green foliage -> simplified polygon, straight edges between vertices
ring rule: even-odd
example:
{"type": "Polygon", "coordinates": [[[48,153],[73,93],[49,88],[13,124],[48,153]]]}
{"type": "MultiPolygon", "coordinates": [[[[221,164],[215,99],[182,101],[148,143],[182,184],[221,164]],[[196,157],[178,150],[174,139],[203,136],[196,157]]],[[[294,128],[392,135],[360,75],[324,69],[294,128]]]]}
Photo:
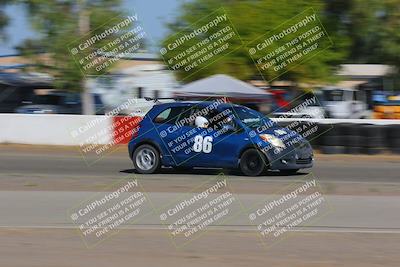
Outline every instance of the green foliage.
{"type": "MultiPolygon", "coordinates": [[[[82,86],[85,76],[69,50],[69,46],[75,43],[79,43],[83,37],[80,32],[79,25],[80,12],[85,12],[90,26],[90,32],[85,33],[84,38],[88,38],[102,32],[115,24],[115,22],[123,20],[123,13],[117,8],[120,4],[120,0],[108,0],[86,1],[85,5],[78,5],[82,1],[34,0],[19,0],[24,3],[30,15],[30,19],[34,29],[38,31],[39,35],[38,39],[27,41],[19,47],[20,51],[25,55],[30,57],[39,69],[47,69],[55,78],[57,88],[79,92],[83,90],[82,86]],[[44,58],[41,52],[44,52],[49,56],[44,58]]],[[[106,38],[85,50],[85,54],[80,53],[79,56],[81,58],[103,46],[110,39],[106,38]]],[[[92,73],[86,70],[85,74],[94,74],[99,75],[107,71],[111,66],[102,70],[102,73],[92,73]]],[[[114,35],[109,37],[116,38],[114,35]]]]}
{"type": "MultiPolygon", "coordinates": [[[[170,34],[163,42],[164,46],[170,37],[179,32],[194,30],[193,24],[212,13],[220,7],[224,8],[240,36],[242,42],[236,40],[231,44],[234,51],[190,76],[184,83],[218,73],[224,73],[245,80],[261,76],[248,52],[247,44],[310,7],[314,7],[333,42],[333,46],[307,61],[285,72],[279,79],[288,79],[299,82],[317,83],[331,81],[338,65],[344,63],[375,63],[396,65],[400,71],[400,0],[300,0],[296,1],[282,0],[220,0],[193,0],[184,2],[178,15],[173,23],[169,24],[170,34]]],[[[55,76],[58,88],[81,91],[84,76],[68,49],[68,44],[82,38],[79,28],[79,3],[86,2],[84,10],[89,18],[91,31],[88,36],[100,33],[113,24],[113,19],[121,19],[124,14],[119,10],[120,0],[0,0],[0,7],[12,3],[23,3],[29,12],[32,26],[38,31],[38,39],[25,41],[19,48],[24,54],[30,56],[39,69],[44,69],[55,76]],[[46,52],[51,57],[43,59],[37,52],[46,52]]],[[[8,19],[5,15],[3,9],[0,9],[0,30],[6,26],[8,19]]],[[[103,40],[85,52],[88,54],[105,44],[108,40],[103,40]]],[[[176,72],[180,81],[187,77],[187,73],[176,72]]],[[[194,43],[188,42],[184,50],[194,43]]]]}
{"type": "Polygon", "coordinates": [[[333,18],[328,25],[336,25],[337,29],[344,33],[351,41],[349,48],[349,55],[346,61],[348,63],[357,63],[388,64],[397,66],[397,75],[399,78],[400,62],[400,0],[354,0],[350,1],[344,0],[336,0],[330,1],[327,9],[329,17],[333,18]]]}
{"type": "Polygon", "coordinates": [[[382,16],[382,28],[381,37],[382,51],[386,62],[393,65],[397,67],[397,72],[400,77],[400,1],[396,0],[385,0],[384,3],[385,11],[382,16]]]}
{"type": "MultiPolygon", "coordinates": [[[[244,44],[239,48],[240,44],[234,44],[238,49],[190,76],[190,78],[183,81],[186,82],[209,76],[209,75],[219,73],[224,73],[240,79],[250,79],[255,77],[259,77],[259,73],[254,63],[249,55],[247,44],[274,29],[282,23],[311,7],[316,11],[319,18],[323,19],[322,23],[326,25],[323,14],[326,7],[323,0],[301,0],[297,1],[281,0],[272,1],[268,0],[261,0],[257,1],[247,0],[243,1],[233,0],[216,1],[208,0],[195,0],[182,5],[180,14],[175,21],[168,26],[172,34],[163,41],[164,46],[168,43],[168,39],[172,37],[177,32],[194,30],[193,24],[198,20],[205,17],[222,6],[224,7],[230,19],[241,37],[244,44]]],[[[338,30],[328,31],[334,45],[330,48],[325,50],[309,60],[296,67],[290,66],[279,79],[289,79],[300,82],[319,82],[331,80],[335,67],[345,59],[346,55],[346,50],[349,43],[347,37],[338,30]]],[[[177,75],[179,79],[185,78],[188,74],[178,70],[177,75]]],[[[192,44],[188,42],[181,50],[187,49],[192,44]]],[[[265,78],[268,80],[274,77],[267,74],[265,78]]],[[[213,34],[210,31],[208,35],[213,34]]]]}
{"type": "Polygon", "coordinates": [[[346,61],[350,63],[369,63],[392,64],[399,66],[400,44],[399,40],[400,30],[400,0],[336,0],[334,1],[329,1],[326,9],[328,18],[327,22],[328,27],[333,28],[344,33],[351,41],[349,48],[349,55],[346,61]]]}

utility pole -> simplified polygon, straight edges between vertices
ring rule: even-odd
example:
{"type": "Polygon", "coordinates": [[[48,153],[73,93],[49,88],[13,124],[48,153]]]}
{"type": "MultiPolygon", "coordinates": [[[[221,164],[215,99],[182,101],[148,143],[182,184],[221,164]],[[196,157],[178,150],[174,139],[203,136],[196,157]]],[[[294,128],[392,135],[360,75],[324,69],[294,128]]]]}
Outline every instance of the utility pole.
{"type": "MultiPolygon", "coordinates": [[[[90,18],[89,11],[87,7],[87,0],[78,0],[79,24],[79,34],[82,38],[83,37],[88,33],[90,32],[90,18]]],[[[87,81],[85,76],[84,76],[82,81],[81,82],[82,91],[81,95],[82,103],[82,110],[84,115],[94,115],[95,113],[94,97],[92,95],[88,87],[87,86],[87,81]]]]}

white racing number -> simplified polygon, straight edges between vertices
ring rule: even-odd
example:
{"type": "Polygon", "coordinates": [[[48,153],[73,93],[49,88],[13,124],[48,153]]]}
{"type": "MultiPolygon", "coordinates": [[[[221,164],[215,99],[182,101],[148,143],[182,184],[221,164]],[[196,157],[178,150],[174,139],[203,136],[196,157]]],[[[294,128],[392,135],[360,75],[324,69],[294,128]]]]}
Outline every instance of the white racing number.
{"type": "Polygon", "coordinates": [[[200,135],[196,135],[194,139],[193,151],[195,152],[199,152],[210,153],[212,150],[212,143],[213,139],[211,136],[207,136],[203,138],[204,137],[200,135]]]}

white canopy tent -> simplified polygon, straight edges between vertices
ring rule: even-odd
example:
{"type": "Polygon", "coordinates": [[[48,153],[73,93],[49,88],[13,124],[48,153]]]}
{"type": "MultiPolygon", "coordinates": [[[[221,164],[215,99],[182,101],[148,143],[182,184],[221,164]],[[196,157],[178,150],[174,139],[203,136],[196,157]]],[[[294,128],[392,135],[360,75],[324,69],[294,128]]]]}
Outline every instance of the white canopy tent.
{"type": "Polygon", "coordinates": [[[175,91],[177,96],[190,97],[225,97],[245,99],[252,99],[269,98],[271,94],[262,89],[256,87],[227,75],[217,74],[185,85],[175,91]]]}

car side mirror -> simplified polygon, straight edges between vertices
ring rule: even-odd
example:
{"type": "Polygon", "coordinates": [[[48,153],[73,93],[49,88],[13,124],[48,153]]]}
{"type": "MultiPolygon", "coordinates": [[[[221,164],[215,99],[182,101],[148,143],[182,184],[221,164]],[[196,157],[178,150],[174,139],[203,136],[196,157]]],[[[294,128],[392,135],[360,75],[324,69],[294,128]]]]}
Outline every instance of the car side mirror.
{"type": "Polygon", "coordinates": [[[223,125],[222,127],[223,133],[232,133],[236,131],[235,127],[231,125],[223,125]]]}

